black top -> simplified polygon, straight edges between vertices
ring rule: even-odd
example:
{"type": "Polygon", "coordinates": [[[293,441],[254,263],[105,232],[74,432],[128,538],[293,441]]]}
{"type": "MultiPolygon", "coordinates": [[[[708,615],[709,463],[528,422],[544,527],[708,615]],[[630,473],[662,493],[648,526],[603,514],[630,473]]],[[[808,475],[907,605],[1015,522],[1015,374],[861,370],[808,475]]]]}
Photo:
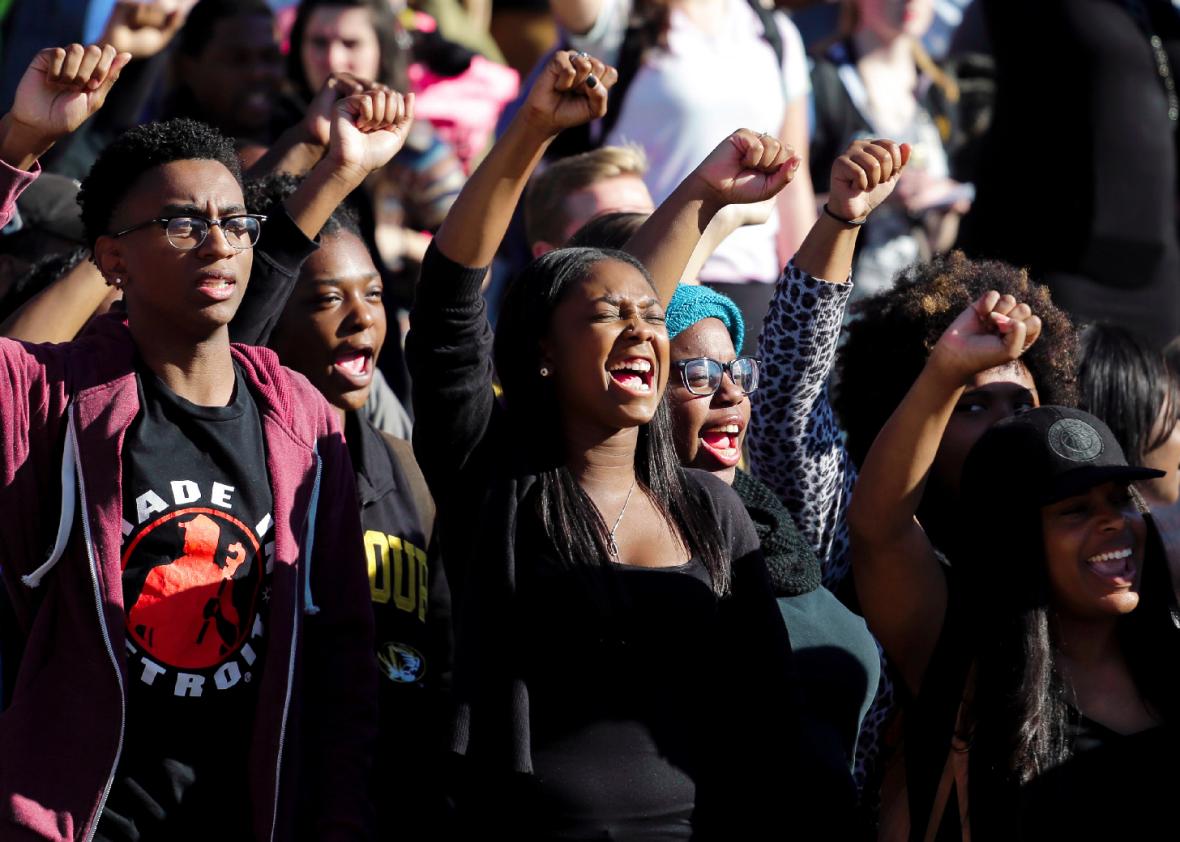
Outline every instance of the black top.
{"type": "Polygon", "coordinates": [[[522,553],[536,561],[520,572],[519,641],[530,702],[531,745],[537,786],[514,813],[532,823],[526,835],[567,838],[688,839],[691,833],[697,783],[708,766],[710,730],[701,727],[699,709],[712,707],[700,674],[702,663],[723,671],[726,657],[712,646],[717,607],[708,572],[698,560],[663,569],[598,566],[571,570],[566,568],[535,515],[522,518],[518,531],[522,553]]]}
{"type": "Polygon", "coordinates": [[[237,365],[233,400],[225,407],[198,407],[172,392],[148,370],[137,372],[141,410],[126,434],[123,469],[124,537],[122,560],[128,670],[126,733],[115,783],[100,822],[100,839],[187,838],[250,825],[246,763],[267,634],[268,569],[272,544],[272,502],[259,412],[237,365]]]}
{"type": "MultiPolygon", "coordinates": [[[[1160,289],[1154,306],[1139,298],[1141,310],[1130,324],[1163,343],[1180,329],[1175,279],[1180,267],[1180,244],[1177,239],[1177,161],[1176,124],[1169,119],[1167,96],[1149,38],[1155,33],[1170,60],[1170,75],[1180,72],[1180,16],[1168,0],[1045,0],[1033,4],[986,0],[983,5],[996,60],[997,87],[994,123],[985,143],[973,209],[963,222],[961,244],[974,256],[997,258],[1028,269],[1039,281],[1057,273],[1085,277],[1101,289],[1147,291],[1160,289]],[[1147,20],[1136,20],[1133,5],[1148,11],[1147,20]],[[1066,177],[1046,179],[1046,165],[1066,177]]],[[[1088,316],[1127,322],[1127,313],[1086,312],[1088,316]]],[[[1084,302],[1069,301],[1072,310],[1085,310],[1084,302]]]]}
{"type": "MultiPolygon", "coordinates": [[[[969,761],[969,798],[972,834],[979,839],[1153,839],[1174,821],[1173,801],[1180,779],[1175,760],[1180,750],[1180,734],[1174,726],[1167,724],[1129,735],[1121,735],[1071,709],[1072,754],[1070,759],[1018,788],[972,752],[969,761]]],[[[944,627],[926,671],[919,696],[908,703],[904,713],[907,782],[915,837],[922,838],[945,762],[969,664],[983,642],[975,639],[961,587],[952,575],[944,627]]],[[[957,800],[951,796],[936,838],[941,842],[960,842],[957,800]]]]}
{"type": "MultiPolygon", "coordinates": [[[[457,714],[451,740],[452,748],[502,784],[512,777],[528,786],[537,770],[531,742],[534,731],[528,656],[517,649],[525,582],[543,570],[541,555],[518,545],[522,504],[536,484],[527,441],[508,430],[492,390],[491,337],[479,289],[485,270],[460,267],[431,246],[425,258],[406,348],[415,387],[415,450],[438,507],[439,530],[456,607],[455,689],[457,714]]],[[[687,487],[715,516],[726,553],[732,561],[731,593],[715,602],[715,651],[725,652],[725,660],[693,667],[700,689],[681,703],[693,706],[700,728],[724,737],[725,757],[712,765],[709,798],[700,790],[694,816],[702,826],[715,822],[729,829],[764,827],[779,818],[797,791],[799,707],[787,634],[776,605],[752,525],[733,490],[709,474],[686,470],[687,487]]]]}
{"type": "Polygon", "coordinates": [[[451,648],[449,591],[435,545],[425,534],[407,478],[383,437],[366,418],[350,412],[346,418],[346,437],[356,477],[375,624],[380,681],[380,722],[374,780],[374,799],[383,835],[401,834],[409,838],[425,838],[440,819],[442,793],[438,766],[445,743],[444,729],[447,722],[451,648]]]}
{"type": "Polygon", "coordinates": [[[248,345],[265,345],[278,322],[297,281],[303,262],[318,249],[318,244],[307,237],[281,204],[264,210],[269,219],[263,224],[259,240],[254,250],[254,257],[250,277],[243,300],[230,325],[231,340],[248,345]]]}

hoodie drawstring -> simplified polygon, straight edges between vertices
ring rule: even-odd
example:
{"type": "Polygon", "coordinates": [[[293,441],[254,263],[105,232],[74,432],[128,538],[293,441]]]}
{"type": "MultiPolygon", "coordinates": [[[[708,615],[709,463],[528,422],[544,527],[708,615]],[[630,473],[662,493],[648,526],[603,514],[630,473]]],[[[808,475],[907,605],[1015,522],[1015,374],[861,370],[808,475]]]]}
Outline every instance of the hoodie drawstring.
{"type": "Polygon", "coordinates": [[[72,528],[75,517],[77,497],[77,488],[75,452],[75,425],[73,412],[67,412],[68,419],[61,468],[61,506],[59,523],[54,547],[46,561],[39,567],[21,578],[22,583],[31,588],[37,588],[44,577],[57,563],[64,553],[72,528]]]}
{"type": "Polygon", "coordinates": [[[315,476],[311,494],[306,532],[305,547],[304,613],[308,615],[316,615],[320,609],[314,603],[311,586],[312,563],[314,551],[315,528],[320,492],[322,472],[322,460],[318,452],[318,445],[314,451],[316,465],[315,476]]]}

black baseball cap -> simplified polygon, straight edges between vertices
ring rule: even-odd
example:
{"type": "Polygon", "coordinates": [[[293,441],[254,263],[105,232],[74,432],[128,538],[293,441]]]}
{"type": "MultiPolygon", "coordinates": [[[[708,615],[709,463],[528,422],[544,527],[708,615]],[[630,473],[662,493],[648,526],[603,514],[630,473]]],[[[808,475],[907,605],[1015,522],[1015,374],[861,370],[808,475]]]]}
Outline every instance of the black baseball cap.
{"type": "Polygon", "coordinates": [[[1058,406],[1043,406],[1000,421],[985,433],[971,450],[964,466],[962,485],[965,499],[970,493],[995,488],[998,469],[1017,469],[1020,473],[1014,481],[1009,474],[1005,483],[1010,494],[1026,502],[1041,506],[1062,500],[1109,481],[1134,481],[1162,477],[1165,471],[1129,465],[1120,445],[1106,424],[1096,417],[1081,410],[1058,406]]]}

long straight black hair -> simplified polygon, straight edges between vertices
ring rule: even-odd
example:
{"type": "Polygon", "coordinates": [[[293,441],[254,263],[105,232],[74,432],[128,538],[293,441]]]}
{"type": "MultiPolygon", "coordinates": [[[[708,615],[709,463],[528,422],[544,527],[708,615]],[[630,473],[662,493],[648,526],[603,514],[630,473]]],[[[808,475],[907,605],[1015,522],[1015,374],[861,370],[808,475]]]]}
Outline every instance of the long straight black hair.
{"type": "Polygon", "coordinates": [[[1119,442],[1131,464],[1142,465],[1145,455],[1167,441],[1180,417],[1180,384],[1168,365],[1162,352],[1146,343],[1124,328],[1105,324],[1096,324],[1087,328],[1081,335],[1078,371],[1079,406],[1105,421],[1119,442]],[[1162,416],[1164,423],[1157,430],[1157,422],[1162,416]]]}
{"type": "MultiPolygon", "coordinates": [[[[540,376],[542,340],[548,335],[553,312],[571,286],[589,277],[596,263],[613,259],[635,268],[654,289],[650,275],[639,261],[624,252],[593,248],[555,249],[532,262],[511,284],[504,299],[495,334],[494,358],[511,424],[518,421],[538,433],[533,454],[540,487],[539,512],[544,529],[567,565],[610,564],[610,531],[597,508],[565,464],[566,457],[560,406],[552,380],[540,376]]],[[[669,410],[661,399],[652,422],[639,426],[634,468],[638,484],[691,554],[702,561],[712,578],[714,591],[720,595],[729,591],[730,561],[722,546],[718,522],[707,498],[690,492],[673,443],[669,410]]]]}
{"type": "MultiPolygon", "coordinates": [[[[969,459],[964,471],[963,510],[980,523],[1002,524],[1007,541],[1000,560],[993,542],[965,539],[951,558],[969,593],[967,604],[976,645],[977,682],[971,711],[974,729],[969,738],[973,754],[989,768],[996,770],[1011,784],[1024,784],[1072,756],[1070,691],[1060,672],[1053,622],[1052,592],[1046,564],[1040,506],[1011,504],[1011,482],[969,459]]],[[[1135,498],[1146,521],[1146,537],[1137,608],[1118,619],[1119,644],[1144,704],[1166,722],[1180,722],[1180,637],[1170,579],[1158,531],[1137,494],[1135,498]]]]}

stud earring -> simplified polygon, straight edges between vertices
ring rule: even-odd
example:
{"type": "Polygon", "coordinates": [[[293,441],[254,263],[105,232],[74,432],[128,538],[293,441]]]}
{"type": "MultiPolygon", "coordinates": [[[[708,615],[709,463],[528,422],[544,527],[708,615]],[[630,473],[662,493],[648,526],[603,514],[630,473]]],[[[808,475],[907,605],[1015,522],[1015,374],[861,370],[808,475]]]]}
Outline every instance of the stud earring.
{"type": "Polygon", "coordinates": [[[541,367],[539,372],[541,377],[548,377],[551,371],[546,367],[541,367]]]}

